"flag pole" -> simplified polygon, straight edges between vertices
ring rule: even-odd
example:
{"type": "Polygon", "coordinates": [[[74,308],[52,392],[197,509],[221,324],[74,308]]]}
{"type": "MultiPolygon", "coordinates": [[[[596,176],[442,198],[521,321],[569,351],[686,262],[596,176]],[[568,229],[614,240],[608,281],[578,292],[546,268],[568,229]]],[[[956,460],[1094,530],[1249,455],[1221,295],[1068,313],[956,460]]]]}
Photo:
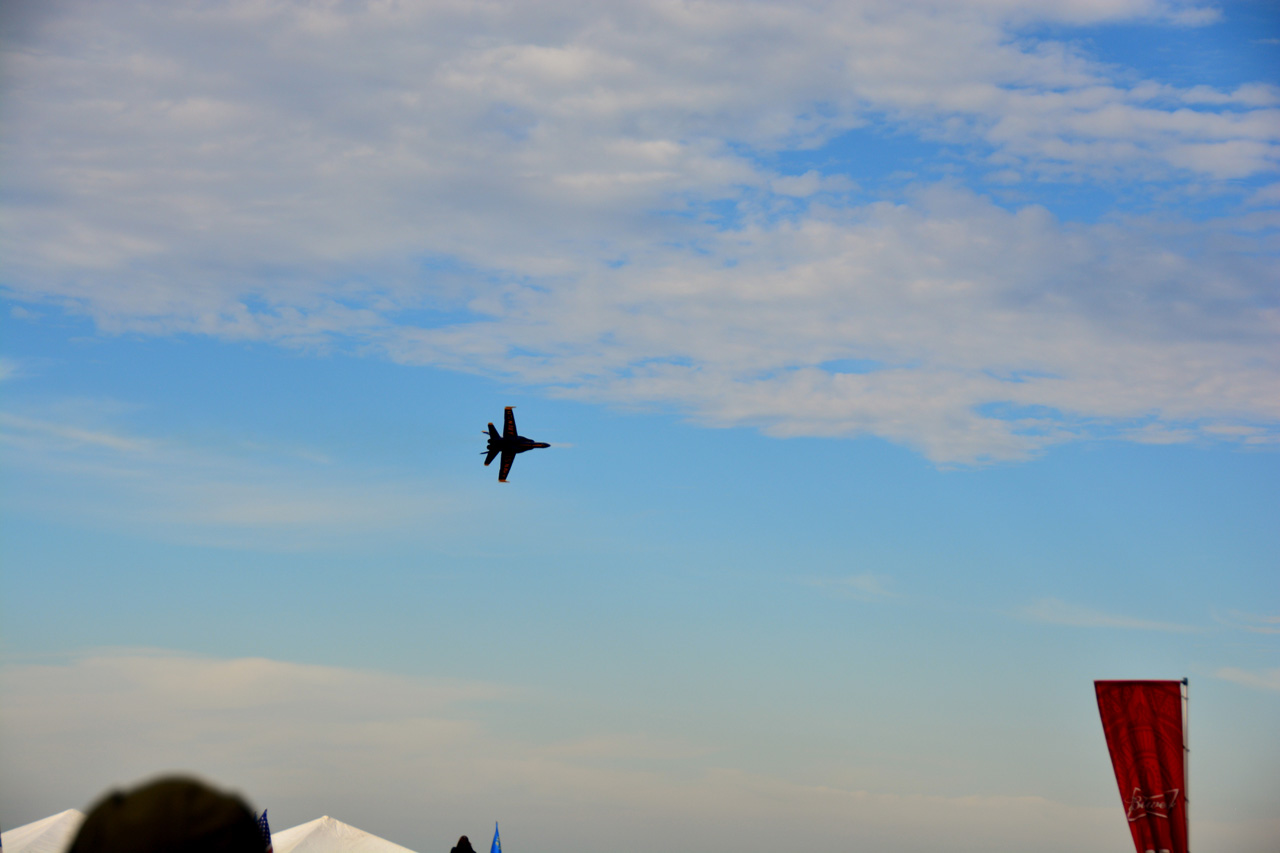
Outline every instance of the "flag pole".
{"type": "Polygon", "coordinates": [[[1191,853],[1192,847],[1190,840],[1190,813],[1189,780],[1189,681],[1185,676],[1182,680],[1183,730],[1183,753],[1184,813],[1186,820],[1186,836],[1188,853],[1191,853]]]}

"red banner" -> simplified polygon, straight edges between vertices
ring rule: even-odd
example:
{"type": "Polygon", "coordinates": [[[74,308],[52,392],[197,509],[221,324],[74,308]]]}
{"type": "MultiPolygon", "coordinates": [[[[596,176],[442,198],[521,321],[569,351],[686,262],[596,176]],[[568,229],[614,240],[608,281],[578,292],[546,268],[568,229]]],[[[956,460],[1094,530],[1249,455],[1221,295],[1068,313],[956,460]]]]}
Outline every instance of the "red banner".
{"type": "Polygon", "coordinates": [[[1187,853],[1187,809],[1182,681],[1095,681],[1095,687],[1105,736],[1137,853],[1187,853]]]}

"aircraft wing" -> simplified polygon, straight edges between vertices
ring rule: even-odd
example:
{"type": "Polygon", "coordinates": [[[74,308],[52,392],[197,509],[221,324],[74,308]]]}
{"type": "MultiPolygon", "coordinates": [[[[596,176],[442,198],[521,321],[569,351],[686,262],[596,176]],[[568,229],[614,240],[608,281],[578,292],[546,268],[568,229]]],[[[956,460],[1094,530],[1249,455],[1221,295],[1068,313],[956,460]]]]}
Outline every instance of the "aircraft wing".
{"type": "MultiPolygon", "coordinates": [[[[514,450],[504,450],[501,455],[501,459],[499,477],[499,482],[505,482],[514,461],[516,454],[514,450]]],[[[508,409],[508,417],[510,413],[508,409]]]]}
{"type": "Polygon", "coordinates": [[[503,438],[510,440],[518,437],[512,407],[505,407],[505,418],[503,434],[503,438]]]}

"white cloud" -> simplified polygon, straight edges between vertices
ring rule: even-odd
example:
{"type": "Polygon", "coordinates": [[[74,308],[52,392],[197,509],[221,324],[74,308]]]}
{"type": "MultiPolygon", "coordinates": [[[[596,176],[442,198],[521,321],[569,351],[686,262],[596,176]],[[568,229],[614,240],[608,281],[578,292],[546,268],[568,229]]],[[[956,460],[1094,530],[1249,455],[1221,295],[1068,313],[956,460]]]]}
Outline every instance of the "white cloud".
{"type": "Polygon", "coordinates": [[[407,362],[477,364],[527,381],[562,386],[564,394],[618,401],[677,402],[707,424],[752,424],[778,435],[881,435],[911,445],[940,462],[1022,457],[1048,444],[1110,428],[1140,436],[1148,420],[1185,429],[1188,436],[1228,437],[1221,425],[1273,425],[1280,414],[1280,373],[1264,342],[1273,337],[1274,317],[1253,307],[1272,301],[1262,280],[1227,256],[1196,257],[1176,251],[1171,242],[1188,236],[1063,226],[1038,207],[1010,213],[966,192],[935,186],[903,205],[873,204],[846,217],[814,217],[781,227],[754,226],[705,240],[707,254],[696,261],[671,252],[550,289],[512,288],[492,321],[402,333],[390,345],[393,357],[407,362]],[[844,359],[879,362],[882,369],[849,373],[823,366],[844,359]]]}
{"type": "Polygon", "coordinates": [[[1019,609],[1016,614],[1021,618],[1030,621],[1050,624],[1089,628],[1110,628],[1183,633],[1201,630],[1193,626],[1147,620],[1128,616],[1108,613],[1072,604],[1053,598],[1045,598],[1019,609]]]}
{"type": "Polygon", "coordinates": [[[773,151],[812,148],[851,128],[869,125],[960,147],[1020,189],[1057,177],[1140,189],[1145,180],[1190,182],[1164,190],[1218,190],[1223,180],[1272,174],[1280,165],[1280,121],[1274,85],[1247,82],[1229,90],[1132,81],[1067,44],[1019,36],[1028,23],[1204,19],[1210,7],[1188,3],[868,2],[835,4],[622,3],[590,8],[545,4],[230,4],[200,7],[70,4],[26,27],[5,53],[7,205],[0,213],[10,294],[90,313],[104,331],[190,332],[308,347],[349,343],[403,360],[485,373],[599,399],[678,406],[703,423],[758,426],[776,435],[883,435],[947,464],[1022,458],[1052,443],[1096,434],[1145,440],[1227,439],[1233,427],[1275,432],[1280,385],[1273,225],[1244,234],[1234,219],[1193,226],[1121,218],[1091,227],[1063,224],[1034,204],[1012,213],[949,183],[891,201],[868,202],[847,176],[779,173],[765,165],[773,151]],[[465,320],[422,328],[402,318],[418,308],[465,320]],[[883,363],[885,370],[850,375],[824,366],[845,359],[883,363]]]}
{"type": "Polygon", "coordinates": [[[1280,205],[1280,182],[1276,182],[1265,186],[1258,189],[1250,198],[1250,203],[1258,205],[1280,205]]]}
{"type": "Polygon", "coordinates": [[[1249,106],[1275,106],[1280,104],[1280,86],[1262,83],[1253,83],[1239,86],[1232,92],[1221,91],[1207,86],[1197,86],[1177,94],[1187,103],[1229,104],[1234,103],[1249,106]]]}
{"type": "Polygon", "coordinates": [[[771,180],[770,187],[773,192],[780,195],[806,198],[820,192],[846,192],[855,190],[856,186],[848,179],[838,175],[825,176],[813,169],[799,176],[778,177],[771,180]]]}

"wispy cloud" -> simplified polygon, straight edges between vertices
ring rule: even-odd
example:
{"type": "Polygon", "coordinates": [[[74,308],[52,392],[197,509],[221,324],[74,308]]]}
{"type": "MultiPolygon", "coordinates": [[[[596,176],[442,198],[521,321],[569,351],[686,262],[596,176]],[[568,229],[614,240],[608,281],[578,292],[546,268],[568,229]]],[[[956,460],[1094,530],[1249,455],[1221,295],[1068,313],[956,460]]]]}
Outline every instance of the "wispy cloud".
{"type": "Polygon", "coordinates": [[[40,444],[48,446],[50,439],[67,446],[92,446],[127,453],[143,453],[154,449],[154,444],[146,439],[131,437],[64,424],[33,419],[7,413],[0,412],[0,440],[30,446],[40,444]]]}
{"type": "Polygon", "coordinates": [[[1251,614],[1233,610],[1222,614],[1214,614],[1218,621],[1231,627],[1255,633],[1268,634],[1280,634],[1280,616],[1266,616],[1251,614]]]}
{"type": "Polygon", "coordinates": [[[1280,668],[1262,671],[1257,673],[1233,667],[1219,668],[1213,673],[1214,677],[1252,688],[1271,691],[1280,691],[1280,668]]]}
{"type": "Polygon", "coordinates": [[[802,581],[808,585],[826,590],[832,593],[865,601],[877,600],[895,596],[888,588],[889,577],[868,572],[844,577],[830,578],[812,578],[802,581]]]}
{"type": "Polygon", "coordinates": [[[468,514],[470,504],[465,490],[450,489],[447,496],[436,484],[333,464],[328,455],[303,448],[244,446],[209,448],[103,426],[103,412],[98,412],[93,425],[0,412],[0,449],[9,448],[5,461],[12,474],[33,473],[20,498],[10,490],[4,497],[9,512],[56,514],[83,524],[112,526],[164,539],[241,548],[308,550],[330,547],[345,538],[438,530],[441,523],[456,527],[468,514]]]}
{"type": "Polygon", "coordinates": [[[17,808],[35,800],[82,807],[106,789],[179,768],[241,791],[256,805],[269,807],[280,828],[328,813],[418,850],[456,839],[458,827],[484,826],[496,813],[518,826],[529,849],[598,850],[601,838],[626,838],[628,847],[643,849],[707,849],[716,843],[752,853],[778,849],[784,839],[812,848],[871,848],[893,853],[935,848],[960,831],[982,849],[1022,849],[1049,830],[1054,842],[1038,847],[1053,853],[1103,846],[1112,810],[1070,806],[1037,796],[907,793],[800,782],[735,766],[718,750],[645,732],[583,731],[566,740],[530,725],[531,712],[548,708],[549,698],[493,683],[426,678],[254,658],[219,659],[155,652],[99,651],[66,662],[0,666],[6,709],[0,742],[7,760],[0,795],[17,808]],[[422,818],[424,808],[450,817],[447,828],[422,818]]]}
{"type": "Polygon", "coordinates": [[[1027,621],[1084,628],[1104,628],[1182,633],[1195,632],[1203,630],[1194,626],[1148,620],[1100,611],[1068,603],[1055,598],[1045,598],[1014,611],[1018,617],[1027,621]]]}

